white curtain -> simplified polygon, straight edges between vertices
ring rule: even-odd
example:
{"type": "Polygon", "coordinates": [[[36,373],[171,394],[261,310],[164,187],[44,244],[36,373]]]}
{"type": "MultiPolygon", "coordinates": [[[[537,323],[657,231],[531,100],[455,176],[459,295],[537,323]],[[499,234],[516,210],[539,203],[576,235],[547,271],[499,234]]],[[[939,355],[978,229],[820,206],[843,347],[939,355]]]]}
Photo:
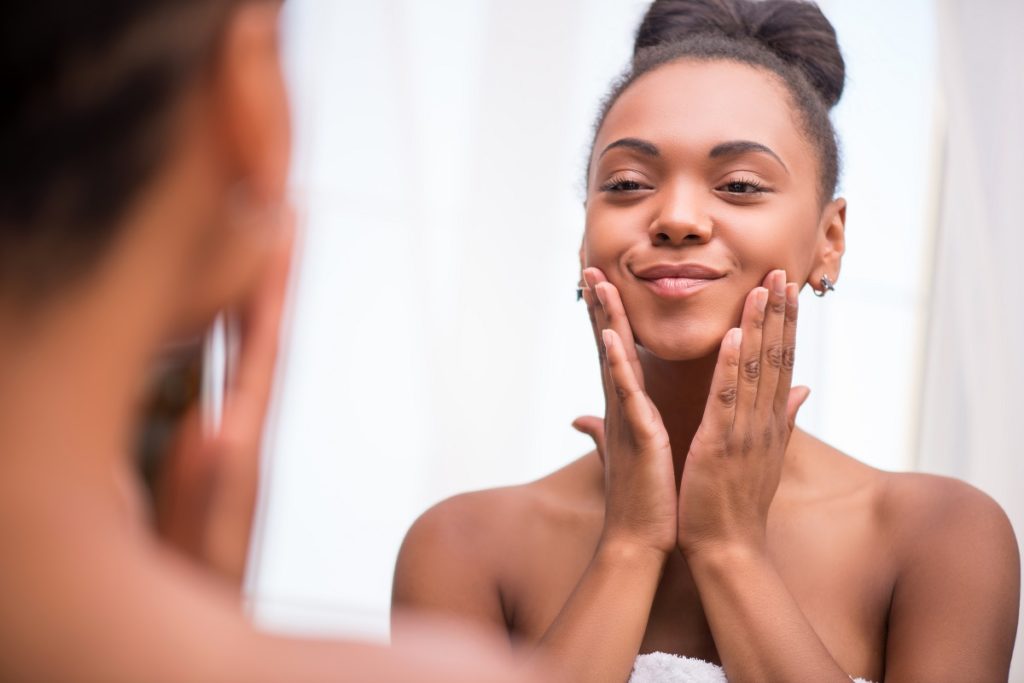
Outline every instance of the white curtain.
{"type": "MultiPolygon", "coordinates": [[[[593,344],[584,308],[573,300],[583,220],[581,178],[597,102],[629,57],[633,33],[647,0],[379,0],[375,2],[288,0],[286,36],[298,142],[293,183],[303,216],[304,235],[275,423],[268,434],[269,474],[250,584],[257,617],[277,629],[386,634],[392,568],[401,538],[416,516],[431,504],[458,491],[523,482],[556,469],[592,446],[568,427],[574,416],[603,410],[593,344]]],[[[819,302],[805,293],[798,353],[798,379],[815,390],[801,417],[802,426],[871,464],[900,470],[912,466],[928,272],[936,119],[934,28],[930,0],[833,0],[822,5],[837,27],[849,67],[849,87],[835,117],[846,147],[842,190],[849,200],[848,254],[837,293],[819,302]]]]}
{"type": "MultiPolygon", "coordinates": [[[[1021,392],[1024,385],[1024,302],[1020,294],[1021,259],[1024,254],[1024,221],[1020,202],[1024,185],[1024,70],[1021,66],[1020,32],[1024,25],[1024,3],[1008,0],[939,0],[942,70],[948,120],[941,188],[941,218],[935,246],[934,293],[930,314],[926,370],[924,380],[918,468],[962,478],[992,495],[1008,513],[1019,536],[1024,528],[1024,426],[1021,392]]],[[[1023,642],[1019,631],[1011,681],[1024,682],[1023,642]]]]}

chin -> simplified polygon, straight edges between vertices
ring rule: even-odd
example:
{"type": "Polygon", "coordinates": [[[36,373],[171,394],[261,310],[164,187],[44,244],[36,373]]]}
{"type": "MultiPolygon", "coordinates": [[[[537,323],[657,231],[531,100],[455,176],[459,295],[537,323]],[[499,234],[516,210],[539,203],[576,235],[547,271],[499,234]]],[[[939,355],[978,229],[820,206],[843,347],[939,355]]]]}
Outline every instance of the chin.
{"type": "Polygon", "coordinates": [[[634,331],[637,343],[641,347],[648,353],[664,361],[677,362],[693,361],[717,355],[721,342],[729,328],[718,325],[694,323],[690,321],[684,325],[666,323],[655,325],[639,325],[634,331]]]}

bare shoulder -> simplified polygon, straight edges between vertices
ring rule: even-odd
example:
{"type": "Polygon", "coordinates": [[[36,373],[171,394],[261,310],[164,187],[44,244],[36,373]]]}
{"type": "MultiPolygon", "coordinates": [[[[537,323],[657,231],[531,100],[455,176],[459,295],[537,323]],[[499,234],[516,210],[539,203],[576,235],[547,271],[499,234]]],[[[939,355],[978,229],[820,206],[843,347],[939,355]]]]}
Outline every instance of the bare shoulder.
{"type": "MultiPolygon", "coordinates": [[[[885,472],[860,462],[815,439],[799,433],[797,445],[805,448],[814,498],[844,520],[859,520],[855,527],[868,528],[867,543],[858,545],[858,558],[870,569],[887,577],[885,681],[950,680],[950,671],[957,671],[957,680],[1006,680],[1017,625],[1020,590],[1020,556],[1014,532],[1006,514],[991,497],[961,480],[928,474],[885,472]]],[[[843,542],[851,542],[857,535],[846,533],[843,542]]]]}
{"type": "Polygon", "coordinates": [[[587,455],[542,478],[523,484],[462,493],[443,500],[425,511],[414,523],[407,534],[403,548],[424,543],[460,554],[465,549],[477,558],[488,555],[489,550],[503,555],[509,544],[541,529],[537,523],[556,524],[563,518],[570,518],[592,512],[602,501],[592,498],[592,455],[587,455]]]}
{"type": "Polygon", "coordinates": [[[444,500],[431,507],[416,520],[407,533],[400,550],[394,577],[393,602],[396,607],[415,607],[453,611],[466,615],[498,617],[502,612],[497,598],[502,577],[518,559],[528,555],[538,536],[544,536],[600,512],[600,500],[594,500],[594,472],[596,455],[589,454],[538,480],[524,484],[463,493],[444,500]]]}
{"type": "Polygon", "coordinates": [[[993,643],[1012,643],[1017,619],[1020,584],[1020,556],[1016,537],[1007,515],[995,500],[973,486],[954,478],[918,473],[887,473],[882,506],[891,537],[889,543],[897,571],[891,619],[895,629],[900,613],[916,615],[935,614],[935,621],[952,620],[967,624],[976,619],[975,631],[989,633],[993,643]],[[932,605],[937,595],[943,595],[945,602],[942,610],[932,605]]]}
{"type": "Polygon", "coordinates": [[[922,473],[887,473],[882,473],[883,481],[881,504],[883,512],[903,541],[914,544],[939,542],[970,546],[981,542],[992,544],[1016,555],[1016,540],[1008,517],[996,501],[980,490],[960,480],[948,477],[922,473]]]}
{"type": "Polygon", "coordinates": [[[1020,557],[1014,533],[1006,514],[992,498],[965,482],[946,477],[917,473],[886,473],[881,505],[891,536],[887,550],[897,565],[888,618],[888,638],[886,648],[886,680],[946,680],[954,669],[963,680],[1006,680],[1017,624],[1020,589],[1020,557]]]}
{"type": "Polygon", "coordinates": [[[805,433],[794,434],[801,447],[811,454],[817,482],[826,482],[815,489],[816,496],[832,501],[847,501],[869,512],[898,546],[911,547],[923,544],[946,543],[961,544],[976,536],[983,540],[1016,554],[1016,542],[1008,517],[996,501],[980,490],[958,479],[925,473],[884,471],[866,464],[805,433]]]}

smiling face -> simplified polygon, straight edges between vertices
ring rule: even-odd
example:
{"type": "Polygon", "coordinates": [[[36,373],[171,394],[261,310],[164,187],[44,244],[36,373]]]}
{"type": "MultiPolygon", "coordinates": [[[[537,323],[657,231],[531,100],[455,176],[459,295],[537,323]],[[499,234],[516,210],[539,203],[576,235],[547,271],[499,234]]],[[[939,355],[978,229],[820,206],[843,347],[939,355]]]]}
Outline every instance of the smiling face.
{"type": "Polygon", "coordinates": [[[815,282],[825,273],[835,282],[843,246],[844,203],[840,199],[821,206],[818,154],[799,128],[799,119],[781,82],[764,70],[736,62],[684,60],[660,66],[629,85],[608,112],[596,136],[588,180],[583,265],[598,267],[619,290],[639,345],[665,360],[690,360],[714,354],[728,329],[738,324],[745,296],[773,269],[785,268],[788,281],[815,282]]]}

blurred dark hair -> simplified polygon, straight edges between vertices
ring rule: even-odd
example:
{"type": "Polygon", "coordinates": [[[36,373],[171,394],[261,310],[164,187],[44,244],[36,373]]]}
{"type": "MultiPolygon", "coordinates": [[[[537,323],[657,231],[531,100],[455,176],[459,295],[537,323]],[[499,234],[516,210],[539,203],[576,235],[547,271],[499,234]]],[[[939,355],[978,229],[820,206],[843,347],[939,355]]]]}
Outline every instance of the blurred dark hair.
{"type": "Polygon", "coordinates": [[[175,101],[211,55],[229,10],[238,0],[14,0],[6,4],[0,28],[0,92],[4,92],[0,113],[0,297],[29,302],[88,269],[113,239],[118,220],[158,168],[168,145],[175,101]]]}
{"type": "Polygon", "coordinates": [[[845,66],[832,25],[814,2],[799,0],[655,0],[648,9],[637,31],[631,65],[615,83],[603,102],[594,131],[595,138],[608,112],[624,91],[639,77],[665,64],[683,59],[735,61],[763,69],[777,76],[787,88],[805,133],[819,154],[820,187],[822,200],[833,197],[839,177],[839,154],[837,137],[828,112],[839,100],[844,88],[845,66]]]}

